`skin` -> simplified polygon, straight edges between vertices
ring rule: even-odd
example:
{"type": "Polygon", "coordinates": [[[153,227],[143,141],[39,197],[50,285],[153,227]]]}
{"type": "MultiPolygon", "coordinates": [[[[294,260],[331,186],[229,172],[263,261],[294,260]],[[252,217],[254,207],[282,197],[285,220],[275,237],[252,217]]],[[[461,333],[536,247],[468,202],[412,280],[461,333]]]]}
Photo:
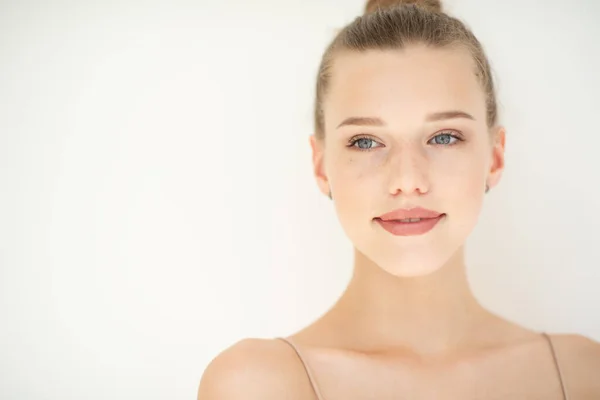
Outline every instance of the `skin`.
{"type": "MultiPolygon", "coordinates": [[[[310,138],[315,177],[321,192],[332,195],[338,219],[355,248],[354,274],[345,292],[334,306],[312,324],[289,337],[302,349],[325,399],[531,399],[563,399],[558,376],[547,341],[538,333],[509,322],[482,307],[472,293],[465,273],[464,244],[477,221],[483,203],[486,184],[493,188],[500,180],[504,166],[505,130],[501,126],[489,127],[486,122],[485,98],[469,53],[460,48],[433,49],[415,45],[402,50],[337,53],[332,69],[332,78],[324,104],[325,139],[310,138]],[[410,208],[419,206],[447,214],[433,230],[420,236],[396,237],[381,228],[372,218],[398,208],[410,208]],[[468,114],[471,118],[458,117],[430,118],[452,110],[468,114]],[[339,126],[350,117],[377,118],[380,122],[366,121],[339,126]]],[[[202,378],[198,393],[199,400],[226,399],[316,399],[301,363],[291,347],[278,340],[245,339],[222,352],[209,364],[202,378]]],[[[551,335],[571,399],[600,399],[600,344],[580,335],[551,335]]]]}

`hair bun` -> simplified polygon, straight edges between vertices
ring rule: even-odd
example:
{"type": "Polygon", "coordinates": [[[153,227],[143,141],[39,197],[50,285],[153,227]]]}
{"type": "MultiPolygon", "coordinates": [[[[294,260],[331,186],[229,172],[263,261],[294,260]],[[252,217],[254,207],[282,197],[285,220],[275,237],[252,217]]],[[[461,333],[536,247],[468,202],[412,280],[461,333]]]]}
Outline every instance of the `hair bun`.
{"type": "Polygon", "coordinates": [[[377,11],[379,9],[387,9],[405,4],[413,4],[432,12],[443,12],[442,5],[440,0],[368,0],[365,9],[365,14],[377,11]]]}

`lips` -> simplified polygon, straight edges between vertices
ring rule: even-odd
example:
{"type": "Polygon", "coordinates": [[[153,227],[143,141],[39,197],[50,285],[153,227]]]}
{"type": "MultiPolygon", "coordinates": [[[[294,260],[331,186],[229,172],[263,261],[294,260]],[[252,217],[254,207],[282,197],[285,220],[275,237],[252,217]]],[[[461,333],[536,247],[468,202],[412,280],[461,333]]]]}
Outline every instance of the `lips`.
{"type": "Polygon", "coordinates": [[[384,221],[390,221],[394,220],[397,221],[409,219],[427,219],[436,218],[443,214],[436,211],[434,211],[419,207],[408,209],[398,209],[380,216],[378,218],[384,221]]]}
{"type": "Polygon", "coordinates": [[[410,209],[399,209],[382,215],[374,219],[381,226],[390,233],[397,236],[408,236],[421,235],[430,231],[447,215],[445,214],[418,207],[410,209]]]}

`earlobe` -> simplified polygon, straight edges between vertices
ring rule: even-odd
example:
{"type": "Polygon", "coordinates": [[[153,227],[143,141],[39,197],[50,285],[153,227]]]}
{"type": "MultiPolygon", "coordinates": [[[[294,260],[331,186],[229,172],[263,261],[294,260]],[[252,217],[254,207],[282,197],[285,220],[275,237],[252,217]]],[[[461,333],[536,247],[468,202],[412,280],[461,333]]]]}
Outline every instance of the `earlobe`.
{"type": "Polygon", "coordinates": [[[330,191],[329,182],[325,172],[324,163],[324,145],[322,139],[318,139],[315,135],[310,135],[310,143],[312,151],[313,172],[319,188],[322,193],[330,197],[330,191]]]}

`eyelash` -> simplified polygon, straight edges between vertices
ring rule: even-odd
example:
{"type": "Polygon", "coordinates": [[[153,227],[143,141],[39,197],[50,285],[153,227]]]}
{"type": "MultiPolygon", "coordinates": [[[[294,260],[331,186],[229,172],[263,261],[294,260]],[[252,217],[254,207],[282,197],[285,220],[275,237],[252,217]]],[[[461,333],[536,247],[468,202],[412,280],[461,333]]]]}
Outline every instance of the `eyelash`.
{"type": "MultiPolygon", "coordinates": [[[[449,136],[454,139],[456,139],[456,142],[447,145],[441,144],[435,145],[438,146],[448,147],[456,145],[459,142],[463,142],[464,140],[462,137],[454,133],[454,131],[442,131],[431,138],[428,143],[435,138],[441,136],[449,136]]],[[[351,138],[348,142],[348,147],[350,148],[354,147],[357,142],[362,139],[367,139],[372,141],[377,142],[376,140],[372,138],[367,135],[359,135],[351,138]]],[[[366,151],[366,152],[374,150],[376,148],[363,149],[356,147],[357,151],[366,151]]]]}

